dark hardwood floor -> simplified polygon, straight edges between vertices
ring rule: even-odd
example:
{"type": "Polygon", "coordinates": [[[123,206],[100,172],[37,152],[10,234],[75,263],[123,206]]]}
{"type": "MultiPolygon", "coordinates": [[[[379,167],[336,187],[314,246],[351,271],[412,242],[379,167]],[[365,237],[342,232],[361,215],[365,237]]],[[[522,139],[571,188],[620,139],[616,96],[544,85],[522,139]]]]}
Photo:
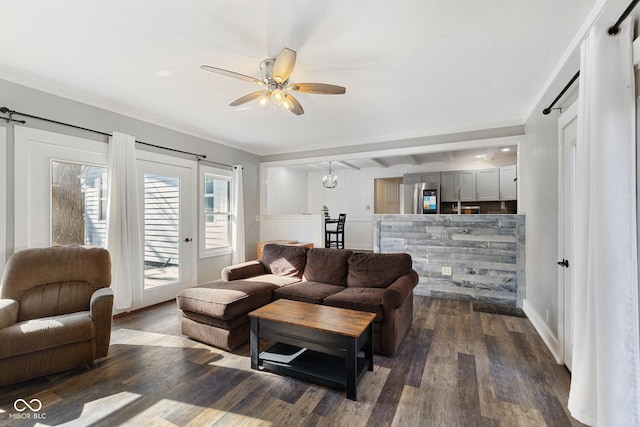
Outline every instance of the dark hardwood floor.
{"type": "Polygon", "coordinates": [[[347,400],[344,393],[273,374],[251,371],[247,345],[232,354],[182,337],[179,324],[180,314],[174,302],[115,318],[109,355],[90,368],[49,376],[0,389],[0,425],[15,426],[31,425],[108,426],[124,425],[149,426],[367,426],[574,426],[581,425],[571,418],[566,407],[570,378],[566,368],[557,365],[530,323],[526,318],[474,311],[470,302],[416,297],[414,323],[395,358],[375,357],[375,370],[364,375],[358,387],[358,402],[347,400]],[[28,401],[35,398],[41,401],[40,419],[17,419],[14,403],[18,398],[28,401]]]}

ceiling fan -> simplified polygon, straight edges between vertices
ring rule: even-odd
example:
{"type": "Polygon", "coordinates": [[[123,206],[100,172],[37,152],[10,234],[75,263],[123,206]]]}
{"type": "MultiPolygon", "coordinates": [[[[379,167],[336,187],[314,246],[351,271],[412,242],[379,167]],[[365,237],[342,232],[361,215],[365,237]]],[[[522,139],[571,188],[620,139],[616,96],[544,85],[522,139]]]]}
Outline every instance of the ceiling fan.
{"type": "Polygon", "coordinates": [[[294,68],[296,60],[296,52],[288,48],[283,48],[276,58],[269,58],[262,61],[259,67],[263,79],[256,78],[235,72],[202,64],[201,69],[230,77],[255,83],[266,88],[253,92],[239,98],[229,104],[234,107],[255,100],[264,108],[272,102],[297,115],[303,115],[304,111],[300,103],[290,92],[295,92],[317,94],[342,94],[346,93],[346,88],[341,86],[319,83],[290,83],[289,78],[294,68]]]}

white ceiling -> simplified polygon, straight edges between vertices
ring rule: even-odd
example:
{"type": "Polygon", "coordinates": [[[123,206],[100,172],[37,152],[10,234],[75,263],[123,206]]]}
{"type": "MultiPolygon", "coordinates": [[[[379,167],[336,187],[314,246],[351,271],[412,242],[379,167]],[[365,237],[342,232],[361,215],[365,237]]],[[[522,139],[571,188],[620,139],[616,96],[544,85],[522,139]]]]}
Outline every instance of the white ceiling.
{"type": "Polygon", "coordinates": [[[0,78],[35,87],[262,155],[275,154],[522,124],[572,39],[596,0],[464,0],[328,1],[297,0],[241,1],[109,0],[26,0],[3,5],[0,29],[0,78]],[[264,111],[253,104],[234,109],[227,104],[257,88],[250,83],[203,71],[198,67],[205,64],[259,77],[258,65],[262,59],[275,56],[285,46],[299,53],[290,82],[319,82],[347,86],[346,95],[296,95],[306,111],[301,117],[272,107],[264,111]]]}

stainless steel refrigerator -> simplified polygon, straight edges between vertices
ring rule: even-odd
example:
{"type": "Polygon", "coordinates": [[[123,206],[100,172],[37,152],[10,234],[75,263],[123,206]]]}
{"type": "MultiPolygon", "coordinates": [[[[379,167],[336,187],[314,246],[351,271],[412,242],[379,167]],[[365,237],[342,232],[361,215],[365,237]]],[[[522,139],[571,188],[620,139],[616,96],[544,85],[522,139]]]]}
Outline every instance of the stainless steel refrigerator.
{"type": "Polygon", "coordinates": [[[401,199],[401,214],[440,214],[440,183],[416,183],[414,184],[402,184],[401,199]]]}

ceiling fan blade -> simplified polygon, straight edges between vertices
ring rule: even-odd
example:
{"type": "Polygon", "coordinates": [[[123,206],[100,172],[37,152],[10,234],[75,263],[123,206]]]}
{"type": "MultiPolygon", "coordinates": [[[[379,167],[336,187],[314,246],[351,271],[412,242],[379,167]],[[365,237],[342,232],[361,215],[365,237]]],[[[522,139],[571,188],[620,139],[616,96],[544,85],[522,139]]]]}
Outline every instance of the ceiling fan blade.
{"type": "Polygon", "coordinates": [[[288,48],[284,48],[279,54],[276,59],[274,64],[273,73],[273,77],[276,82],[281,83],[287,81],[293,70],[295,65],[296,59],[296,52],[288,48]]]}
{"type": "Polygon", "coordinates": [[[231,71],[206,65],[202,65],[200,68],[204,70],[230,77],[251,82],[259,84],[264,85],[264,82],[253,77],[231,71]]]}
{"type": "Polygon", "coordinates": [[[237,99],[229,104],[229,106],[238,106],[259,98],[264,95],[268,93],[268,91],[264,90],[259,91],[253,92],[237,99]]]}
{"type": "Polygon", "coordinates": [[[300,115],[304,114],[304,111],[301,105],[296,99],[293,95],[286,93],[285,96],[285,103],[288,103],[287,102],[291,104],[291,109],[287,108],[290,111],[294,114],[299,116],[300,115]]]}
{"type": "Polygon", "coordinates": [[[287,90],[296,91],[303,93],[322,94],[343,94],[347,91],[345,87],[335,85],[319,83],[295,83],[290,85],[286,88],[287,90]]]}

